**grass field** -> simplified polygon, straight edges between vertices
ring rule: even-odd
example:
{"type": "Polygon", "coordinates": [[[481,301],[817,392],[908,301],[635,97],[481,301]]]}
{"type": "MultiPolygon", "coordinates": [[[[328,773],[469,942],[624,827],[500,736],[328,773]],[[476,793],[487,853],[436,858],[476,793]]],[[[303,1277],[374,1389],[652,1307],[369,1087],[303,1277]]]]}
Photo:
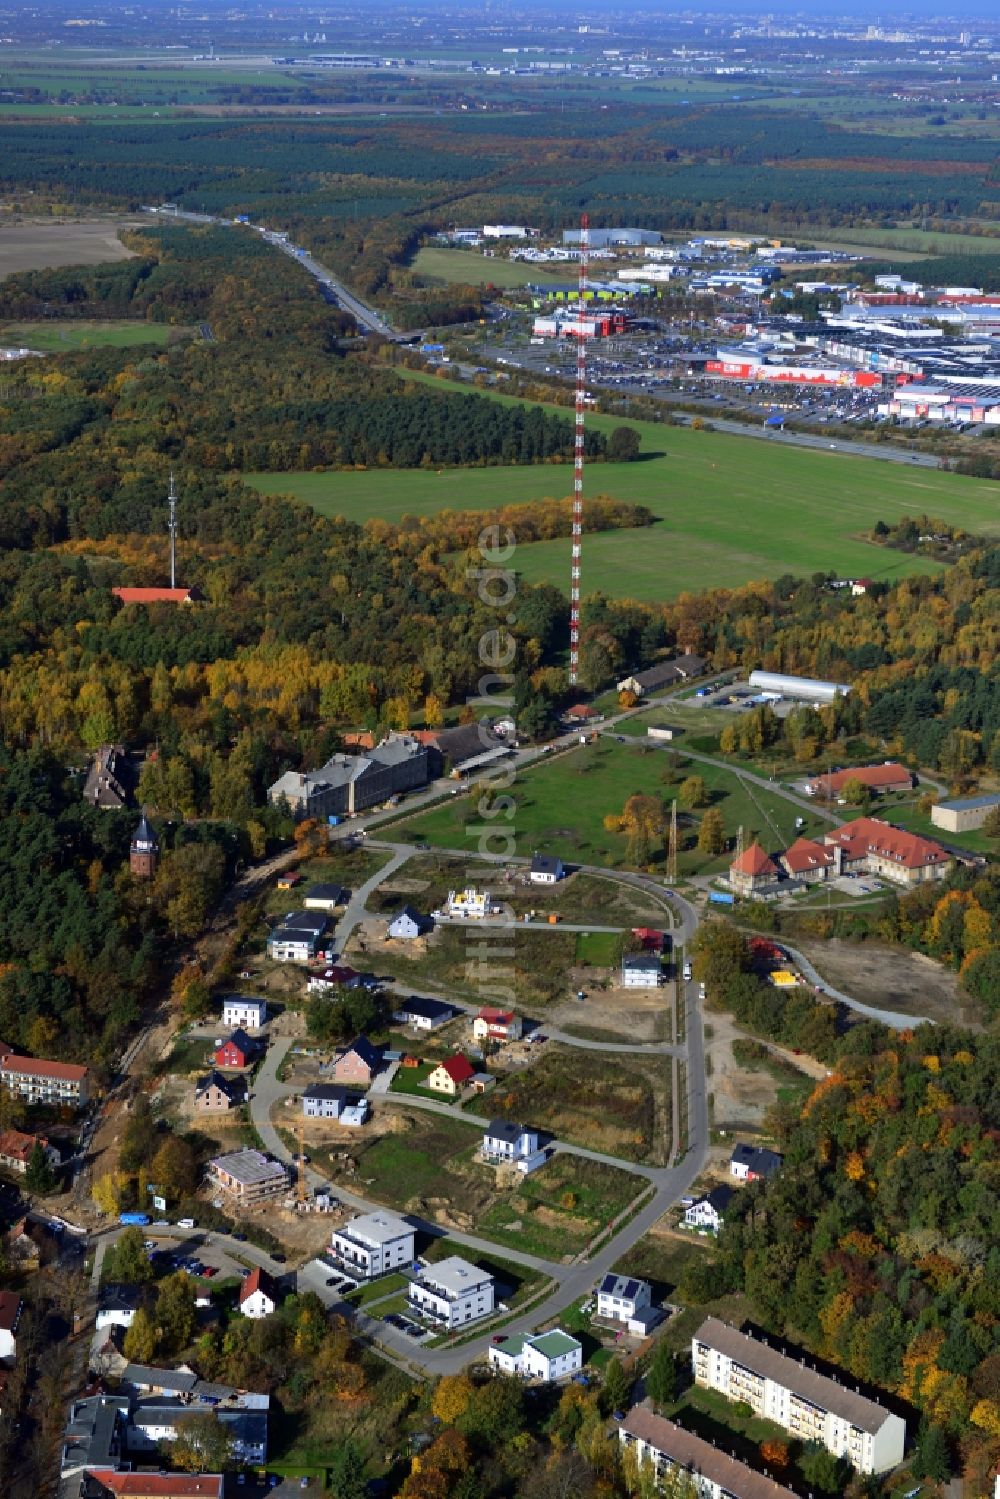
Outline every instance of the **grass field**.
{"type": "Polygon", "coordinates": [[[608,1165],[561,1154],[519,1184],[515,1192],[499,1197],[482,1219],[479,1229],[485,1236],[555,1261],[579,1251],[642,1192],[646,1184],[641,1177],[608,1165]]]}
{"type": "MultiPolygon", "coordinates": [[[[604,815],[620,811],[627,797],[637,791],[673,800],[680,782],[690,770],[703,777],[713,804],[721,810],[727,835],[732,839],[741,825],[748,841],[756,834],[767,844],[787,846],[799,830],[805,837],[818,833],[825,824],[774,792],[751,788],[727,767],[699,764],[673,769],[671,759],[663,751],[604,739],[524,770],[509,791],[517,803],[509,825],[520,854],[529,854],[536,848],[550,848],[564,859],[619,868],[627,863],[627,840],[623,834],[603,828],[604,815]],[[805,826],[796,831],[795,819],[803,815],[805,826]]],[[[475,804],[468,798],[460,798],[419,815],[395,829],[399,834],[445,847],[461,847],[467,840],[466,823],[478,826],[475,804]]],[[[679,815],[680,873],[711,873],[723,868],[731,855],[712,860],[692,846],[697,836],[697,814],[679,815]]],[[[661,850],[654,853],[654,862],[663,863],[661,850]]]]}
{"type": "MultiPolygon", "coordinates": [[[[363,961],[381,975],[391,974],[405,984],[428,983],[448,994],[477,1003],[511,998],[507,990],[512,989],[517,1003],[533,1010],[570,995],[568,973],[574,959],[574,935],[557,929],[483,928],[471,922],[468,927],[447,926],[438,930],[424,951],[415,950],[416,944],[408,945],[406,951],[368,948],[363,961]],[[493,952],[492,961],[485,960],[487,952],[493,952]]],[[[345,952],[350,961],[356,956],[354,938],[345,952]]],[[[410,1043],[409,1049],[429,1050],[422,1041],[410,1043]]]]}
{"type": "Polygon", "coordinates": [[[549,1044],[542,1057],[528,1068],[501,1080],[491,1095],[473,1100],[466,1109],[486,1116],[526,1119],[566,1142],[623,1159],[655,1165],[665,1164],[671,1131],[669,1063],[664,1057],[616,1056],[549,1044]]]}
{"type": "Polygon", "coordinates": [[[40,352],[68,352],[86,348],[111,347],[129,348],[148,344],[165,345],[170,334],[180,331],[171,325],[143,322],[53,322],[0,323],[0,342],[15,346],[24,346],[40,352]]]}
{"type": "Polygon", "coordinates": [[[572,280],[577,271],[571,262],[557,268],[530,264],[498,257],[486,257],[474,250],[453,249],[436,246],[425,246],[419,250],[411,266],[412,271],[429,283],[477,285],[492,285],[501,289],[521,288],[531,284],[553,284],[572,280]]]}
{"type": "MultiPolygon", "coordinates": [[[[930,514],[976,533],[1000,535],[1000,492],[995,484],[938,471],[730,435],[630,421],[641,435],[643,458],[632,464],[592,464],[586,475],[586,491],[648,506],[658,518],[652,529],[588,535],[583,558],[583,589],[653,601],[693,589],[737,585],[751,580],[834,569],[842,575],[886,579],[939,569],[933,561],[874,546],[860,538],[880,518],[890,524],[904,515],[930,514]]],[[[362,522],[377,517],[395,523],[404,515],[522,503],[571,494],[573,469],[567,465],[441,470],[372,470],[365,472],[248,474],[247,481],[264,493],[293,494],[321,512],[362,522]]],[[[568,586],[570,543],[568,538],[520,547],[511,563],[529,581],[568,586]]],[[[608,433],[620,420],[596,415],[587,419],[594,428],[608,433]]]]}

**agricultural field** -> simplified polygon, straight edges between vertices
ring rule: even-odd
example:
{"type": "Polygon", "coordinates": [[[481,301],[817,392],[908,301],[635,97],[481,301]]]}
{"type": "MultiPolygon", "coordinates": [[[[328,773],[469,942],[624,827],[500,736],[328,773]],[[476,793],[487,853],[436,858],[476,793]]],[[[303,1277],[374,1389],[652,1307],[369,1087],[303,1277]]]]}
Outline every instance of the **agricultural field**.
{"type": "MultiPolygon", "coordinates": [[[[146,322],[128,322],[54,321],[44,323],[33,322],[0,324],[0,343],[18,347],[26,347],[42,353],[64,353],[81,349],[109,347],[129,348],[152,344],[163,347],[171,337],[175,337],[183,331],[171,325],[146,322]]],[[[0,260],[3,256],[2,241],[0,237],[0,260]]]]}
{"type": "Polygon", "coordinates": [[[548,1044],[542,1057],[523,1071],[504,1078],[487,1098],[475,1098],[467,1107],[467,1112],[526,1120],[570,1144],[644,1164],[665,1165],[671,1138],[669,1059],[664,1057],[619,1056],[548,1044]]]}
{"type": "Polygon", "coordinates": [[[63,266],[98,264],[131,258],[133,254],[118,240],[118,229],[127,225],[109,218],[68,222],[48,221],[6,225],[0,239],[0,280],[15,272],[63,266]]]}
{"type": "MultiPolygon", "coordinates": [[[[979,534],[1000,535],[995,487],[987,482],[943,472],[708,431],[629,421],[642,437],[641,459],[632,463],[594,463],[587,469],[587,491],[650,507],[658,524],[641,532],[613,531],[587,536],[583,564],[583,589],[643,600],[667,599],[691,588],[733,586],[790,572],[801,576],[832,569],[843,575],[892,580],[905,575],[939,570],[932,560],[874,546],[861,538],[881,518],[889,524],[905,515],[930,514],[979,534]]],[[[397,523],[402,517],[566,497],[572,490],[571,465],[504,468],[248,474],[246,481],[264,493],[292,494],[322,512],[362,522],[376,518],[397,523]]],[[[569,538],[522,546],[511,563],[529,582],[548,581],[565,588],[569,573],[569,538]]],[[[622,420],[596,415],[588,419],[595,429],[610,432],[622,420]]]]}
{"type": "MultiPolygon", "coordinates": [[[[619,744],[606,738],[523,770],[507,793],[517,800],[509,826],[520,854],[530,854],[534,848],[546,848],[569,860],[611,868],[627,865],[627,836],[603,827],[605,814],[620,812],[627,797],[637,791],[663,798],[667,804],[676,797],[680,782],[690,773],[703,777],[712,805],[719,808],[730,841],[742,825],[747,842],[756,834],[766,843],[788,845],[798,832],[809,837],[826,825],[811,813],[803,812],[779,794],[751,786],[727,767],[683,761],[683,747],[677,752],[681,763],[668,752],[633,744],[619,744]],[[802,815],[805,825],[797,831],[794,821],[802,815]]],[[[474,805],[468,798],[460,798],[415,817],[397,828],[397,833],[447,847],[459,847],[467,837],[466,825],[474,820],[474,805]]],[[[727,855],[712,859],[696,848],[698,812],[679,813],[679,871],[685,875],[717,872],[727,866],[727,855]]],[[[663,847],[653,851],[653,865],[662,867],[663,847]]]]}
{"type": "Polygon", "coordinates": [[[425,245],[418,252],[410,268],[423,281],[429,284],[491,285],[504,290],[524,287],[530,284],[549,284],[570,281],[576,273],[576,267],[569,263],[558,268],[513,261],[499,257],[485,257],[477,251],[425,245]]]}

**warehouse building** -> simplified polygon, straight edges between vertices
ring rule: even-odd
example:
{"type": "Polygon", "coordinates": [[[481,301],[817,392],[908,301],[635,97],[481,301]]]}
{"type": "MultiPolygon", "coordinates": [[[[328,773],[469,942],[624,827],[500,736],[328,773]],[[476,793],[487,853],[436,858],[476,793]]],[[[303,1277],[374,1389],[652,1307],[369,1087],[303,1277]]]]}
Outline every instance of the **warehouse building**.
{"type": "Polygon", "coordinates": [[[775,695],[779,699],[783,697],[817,703],[831,703],[838,697],[846,697],[851,691],[851,686],[844,684],[756,670],[750,673],[749,685],[759,693],[775,695]]]}
{"type": "Polygon", "coordinates": [[[969,798],[955,799],[941,802],[931,807],[931,824],[948,832],[959,833],[982,828],[991,811],[1000,806],[1000,791],[969,798]]]}
{"type": "MultiPolygon", "coordinates": [[[[603,249],[619,247],[630,248],[640,248],[650,246],[658,246],[662,244],[662,233],[656,231],[633,227],[602,228],[591,227],[588,232],[588,244],[590,249],[603,249]]],[[[563,230],[562,240],[564,245],[579,246],[582,240],[582,231],[578,229],[563,230]]]]}

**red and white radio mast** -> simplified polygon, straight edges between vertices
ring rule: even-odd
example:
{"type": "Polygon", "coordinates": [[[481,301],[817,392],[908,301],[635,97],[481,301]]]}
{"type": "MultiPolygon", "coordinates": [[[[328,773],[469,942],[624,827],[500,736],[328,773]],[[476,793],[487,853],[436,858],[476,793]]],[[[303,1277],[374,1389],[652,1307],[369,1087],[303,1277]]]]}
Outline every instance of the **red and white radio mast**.
{"type": "Polygon", "coordinates": [[[580,219],[580,250],[578,292],[577,367],[575,402],[574,489],[572,515],[569,682],[574,685],[578,682],[579,652],[580,581],[583,525],[583,483],[585,428],[586,370],[586,340],[583,330],[583,321],[586,310],[585,294],[588,280],[589,216],[585,211],[580,219]]]}

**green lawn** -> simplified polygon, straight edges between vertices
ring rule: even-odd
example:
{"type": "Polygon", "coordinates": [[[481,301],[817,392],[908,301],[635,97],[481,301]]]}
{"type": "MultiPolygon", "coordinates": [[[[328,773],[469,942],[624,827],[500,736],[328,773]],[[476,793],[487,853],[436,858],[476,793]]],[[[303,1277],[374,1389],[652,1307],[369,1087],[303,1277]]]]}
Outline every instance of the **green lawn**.
{"type": "MultiPolygon", "coordinates": [[[[997,486],[993,483],[906,465],[789,446],[746,437],[630,421],[641,434],[644,458],[632,464],[593,464],[588,467],[585,492],[647,505],[659,519],[655,527],[641,532],[617,531],[588,535],[583,553],[583,589],[648,600],[667,598],[689,589],[736,585],[789,572],[804,575],[832,569],[842,574],[886,579],[939,569],[933,561],[872,545],[859,537],[880,518],[889,523],[905,515],[932,514],[976,533],[1000,534],[997,486]]],[[[377,517],[396,523],[404,514],[430,514],[445,509],[480,509],[571,494],[572,465],[467,469],[248,474],[247,482],[265,493],[292,493],[325,514],[361,521],[377,517]]],[[[570,542],[568,538],[523,546],[511,562],[531,583],[544,580],[568,587],[570,542]]],[[[587,423],[606,432],[621,424],[618,418],[592,415],[587,423]]]]}
{"type": "Polygon", "coordinates": [[[619,963],[623,939],[616,933],[605,932],[577,933],[575,959],[578,964],[588,964],[595,967],[610,967],[619,963]]]}
{"type": "Polygon", "coordinates": [[[413,273],[430,282],[471,285],[492,285],[501,289],[521,288],[530,284],[564,283],[576,279],[577,267],[568,261],[562,266],[549,267],[494,257],[485,257],[477,251],[434,246],[426,246],[420,249],[412,264],[413,273]]]}
{"type": "Polygon", "coordinates": [[[556,1261],[580,1251],[646,1187],[642,1178],[606,1164],[560,1155],[521,1182],[514,1192],[501,1195],[481,1218],[477,1231],[503,1244],[556,1261]]]}
{"type": "Polygon", "coordinates": [[[0,342],[8,345],[23,346],[43,352],[66,352],[86,348],[111,347],[129,348],[152,344],[163,347],[171,333],[181,331],[171,325],[145,322],[127,322],[50,321],[0,324],[0,342]]]}
{"type": "MultiPolygon", "coordinates": [[[[605,739],[521,771],[508,794],[515,798],[516,808],[509,825],[520,854],[530,854],[535,848],[549,848],[565,859],[616,868],[626,865],[627,841],[623,834],[603,828],[604,815],[620,811],[627,797],[636,791],[672,800],[687,770],[671,771],[671,760],[664,751],[605,739]]],[[[741,825],[747,841],[756,833],[768,846],[787,845],[796,837],[795,817],[804,816],[803,836],[817,834],[826,824],[773,791],[749,786],[727,767],[691,763],[689,770],[703,777],[714,804],[721,810],[728,838],[733,839],[741,825]]],[[[396,833],[444,847],[460,847],[468,840],[466,824],[478,825],[478,813],[470,798],[460,798],[439,806],[400,825],[396,833]]],[[[726,867],[731,854],[710,860],[695,847],[698,813],[679,815],[680,871],[685,874],[718,872],[726,867]]],[[[663,866],[662,846],[654,855],[654,863],[663,866]]]]}
{"type": "Polygon", "coordinates": [[[435,1099],[440,1102],[451,1103],[453,1100],[434,1092],[426,1087],[426,1080],[437,1066],[437,1062],[428,1062],[415,1067],[399,1067],[390,1085],[390,1092],[395,1094],[414,1095],[427,1099],[435,1099]]]}
{"type": "Polygon", "coordinates": [[[934,825],[929,815],[921,812],[916,803],[911,802],[880,809],[880,805],[876,802],[872,808],[872,815],[881,817],[895,825],[926,837],[978,853],[996,855],[1000,849],[997,839],[989,837],[981,828],[953,834],[934,825]]]}

